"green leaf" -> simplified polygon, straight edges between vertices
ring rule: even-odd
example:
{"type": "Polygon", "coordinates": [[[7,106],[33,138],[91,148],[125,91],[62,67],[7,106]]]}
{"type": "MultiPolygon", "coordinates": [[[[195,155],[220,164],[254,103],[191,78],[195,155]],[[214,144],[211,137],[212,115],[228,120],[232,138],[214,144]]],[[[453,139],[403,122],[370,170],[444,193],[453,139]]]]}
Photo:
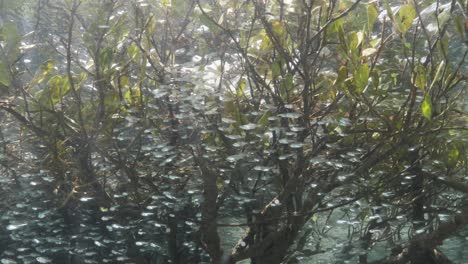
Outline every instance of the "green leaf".
{"type": "Polygon", "coordinates": [[[439,12],[438,18],[440,27],[442,27],[450,20],[451,16],[450,8],[445,8],[440,14],[439,12]]]}
{"type": "Polygon", "coordinates": [[[271,24],[271,28],[275,37],[279,40],[281,45],[282,45],[287,36],[287,32],[283,24],[280,20],[274,20],[271,24]]]}
{"type": "Polygon", "coordinates": [[[368,43],[372,46],[370,47],[376,48],[379,44],[380,46],[381,40],[381,38],[376,38],[372,40],[368,43]]]}
{"type": "Polygon", "coordinates": [[[432,110],[432,104],[431,99],[429,95],[426,95],[424,98],[424,99],[421,106],[422,113],[425,118],[429,120],[431,120],[433,111],[432,110]]]}
{"type": "Polygon", "coordinates": [[[129,78],[127,75],[124,75],[120,77],[119,80],[120,84],[122,87],[126,87],[128,86],[129,78]]]}
{"type": "Polygon", "coordinates": [[[268,119],[271,115],[271,112],[270,111],[266,111],[261,117],[258,121],[257,124],[258,125],[262,127],[264,127],[268,126],[268,119]]]}
{"type": "Polygon", "coordinates": [[[357,41],[356,49],[361,46],[362,43],[364,39],[364,33],[361,31],[360,31],[356,33],[357,38],[358,42],[357,41]]]}
{"type": "Polygon", "coordinates": [[[127,92],[123,96],[128,105],[134,106],[139,104],[141,98],[141,94],[139,86],[140,86],[139,83],[138,83],[133,86],[134,87],[129,88],[127,92]]]}
{"type": "Polygon", "coordinates": [[[49,80],[47,84],[48,89],[50,98],[50,102],[52,106],[61,101],[64,96],[69,92],[70,88],[70,84],[68,80],[68,77],[61,77],[60,75],[56,75],[49,80]]]}
{"type": "Polygon", "coordinates": [[[444,35],[437,43],[437,48],[439,52],[439,53],[444,54],[448,54],[449,41],[447,35],[444,35]]]}
{"type": "Polygon", "coordinates": [[[244,78],[242,78],[238,83],[236,90],[236,95],[239,97],[241,97],[244,93],[246,86],[246,79],[244,78]]]}
{"type": "Polygon", "coordinates": [[[393,82],[393,85],[397,85],[398,81],[399,74],[397,73],[391,73],[390,76],[393,82]]]}
{"type": "Polygon", "coordinates": [[[18,32],[17,26],[16,24],[11,22],[6,22],[3,26],[0,31],[0,39],[4,40],[6,44],[3,48],[4,51],[7,56],[9,61],[12,62],[17,59],[18,52],[18,48],[21,38],[18,32]]]}
{"type": "Polygon", "coordinates": [[[318,218],[317,214],[314,214],[311,218],[311,220],[309,220],[313,223],[316,223],[318,219],[318,218]]]}
{"type": "Polygon", "coordinates": [[[352,32],[352,33],[348,35],[349,51],[351,53],[356,50],[359,44],[359,41],[358,36],[356,32],[352,32]]]}
{"type": "Polygon", "coordinates": [[[272,64],[271,69],[273,78],[274,77],[276,77],[280,75],[281,73],[281,69],[280,62],[278,61],[276,61],[272,64]]]}
{"type": "Polygon", "coordinates": [[[375,71],[374,71],[370,74],[371,76],[372,82],[374,89],[377,89],[379,86],[380,82],[379,78],[379,74],[375,71]]]}
{"type": "Polygon", "coordinates": [[[435,74],[430,86],[429,90],[432,90],[432,88],[435,83],[439,78],[443,68],[445,64],[444,61],[441,61],[437,69],[436,74],[435,74]]]}
{"type": "Polygon", "coordinates": [[[367,7],[367,15],[368,31],[371,32],[374,26],[378,13],[378,12],[374,5],[372,4],[368,4],[367,7]]]}
{"type": "Polygon", "coordinates": [[[41,83],[52,74],[55,72],[55,67],[56,61],[50,59],[48,60],[42,64],[36,72],[34,77],[29,84],[30,88],[36,85],[41,83]]]}
{"type": "Polygon", "coordinates": [[[55,103],[59,102],[63,95],[64,95],[62,92],[62,77],[58,75],[56,75],[49,80],[48,84],[50,92],[50,98],[52,105],[55,105],[55,103]]]}
{"type": "Polygon", "coordinates": [[[128,92],[125,92],[124,96],[123,96],[126,102],[131,105],[133,100],[132,99],[132,94],[130,90],[126,91],[128,92]]]}
{"type": "Polygon", "coordinates": [[[398,12],[397,26],[399,31],[403,34],[405,34],[406,33],[413,22],[413,21],[416,16],[416,12],[413,6],[409,4],[407,5],[402,6],[398,12]]]}
{"type": "Polygon", "coordinates": [[[427,79],[426,74],[426,68],[421,65],[417,65],[415,68],[414,77],[414,85],[422,90],[425,90],[426,86],[427,79]]]}
{"type": "Polygon", "coordinates": [[[154,32],[156,28],[157,24],[156,20],[154,16],[151,16],[147,22],[145,23],[147,23],[145,33],[149,35],[152,35],[154,32]]]}
{"type": "Polygon", "coordinates": [[[8,87],[11,84],[10,75],[5,64],[0,59],[0,84],[1,84],[8,87]]]}
{"type": "Polygon", "coordinates": [[[335,80],[334,85],[338,85],[344,82],[348,77],[347,67],[343,65],[339,68],[338,73],[337,79],[335,80]]]}
{"type": "Polygon", "coordinates": [[[261,43],[260,46],[260,50],[261,52],[265,52],[269,51],[273,48],[273,44],[270,38],[265,33],[261,43]]]}
{"type": "Polygon", "coordinates": [[[137,45],[136,44],[132,44],[127,47],[127,54],[131,59],[138,60],[138,55],[139,49],[137,45]]]}
{"type": "Polygon", "coordinates": [[[40,71],[41,70],[43,75],[46,74],[50,73],[53,69],[56,64],[57,63],[53,60],[47,60],[47,61],[43,63],[40,67],[40,71]]]}
{"type": "Polygon", "coordinates": [[[338,33],[340,29],[341,28],[344,21],[344,20],[345,19],[341,18],[335,21],[329,26],[327,30],[331,33],[338,33]]]}
{"type": "Polygon", "coordinates": [[[348,51],[348,44],[345,37],[346,35],[344,31],[342,26],[340,24],[338,30],[338,35],[342,49],[347,53],[348,51]]]}
{"type": "Polygon", "coordinates": [[[370,72],[369,67],[367,64],[361,64],[356,70],[354,74],[354,78],[356,87],[358,92],[361,93],[363,92],[368,83],[369,76],[370,72]]]}
{"type": "Polygon", "coordinates": [[[284,79],[285,88],[289,91],[290,91],[294,88],[293,75],[290,73],[289,72],[286,76],[285,81],[284,79]]]}
{"type": "Polygon", "coordinates": [[[384,0],[384,5],[387,12],[387,14],[391,21],[394,21],[394,15],[389,3],[388,0],[384,0]]]}
{"type": "Polygon", "coordinates": [[[457,31],[460,35],[461,39],[464,39],[465,35],[465,32],[463,22],[463,17],[460,15],[459,15],[455,17],[454,22],[457,31]]]}
{"type": "Polygon", "coordinates": [[[353,32],[349,34],[348,35],[348,51],[346,51],[350,54],[352,62],[358,63],[360,54],[358,52],[360,51],[359,47],[361,46],[364,39],[364,33],[360,31],[358,32],[353,32]]]}

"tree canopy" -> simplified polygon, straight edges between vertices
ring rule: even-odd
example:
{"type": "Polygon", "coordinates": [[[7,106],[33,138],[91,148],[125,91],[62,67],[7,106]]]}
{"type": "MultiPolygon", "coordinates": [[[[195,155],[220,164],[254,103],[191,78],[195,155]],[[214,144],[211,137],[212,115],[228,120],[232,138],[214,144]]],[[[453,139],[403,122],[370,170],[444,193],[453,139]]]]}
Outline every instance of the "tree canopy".
{"type": "Polygon", "coordinates": [[[0,0],[0,264],[28,263],[211,263],[218,264],[251,263],[255,264],[296,263],[465,263],[468,259],[468,158],[467,98],[468,8],[467,0],[380,0],[376,1],[338,0],[0,0]]]}

